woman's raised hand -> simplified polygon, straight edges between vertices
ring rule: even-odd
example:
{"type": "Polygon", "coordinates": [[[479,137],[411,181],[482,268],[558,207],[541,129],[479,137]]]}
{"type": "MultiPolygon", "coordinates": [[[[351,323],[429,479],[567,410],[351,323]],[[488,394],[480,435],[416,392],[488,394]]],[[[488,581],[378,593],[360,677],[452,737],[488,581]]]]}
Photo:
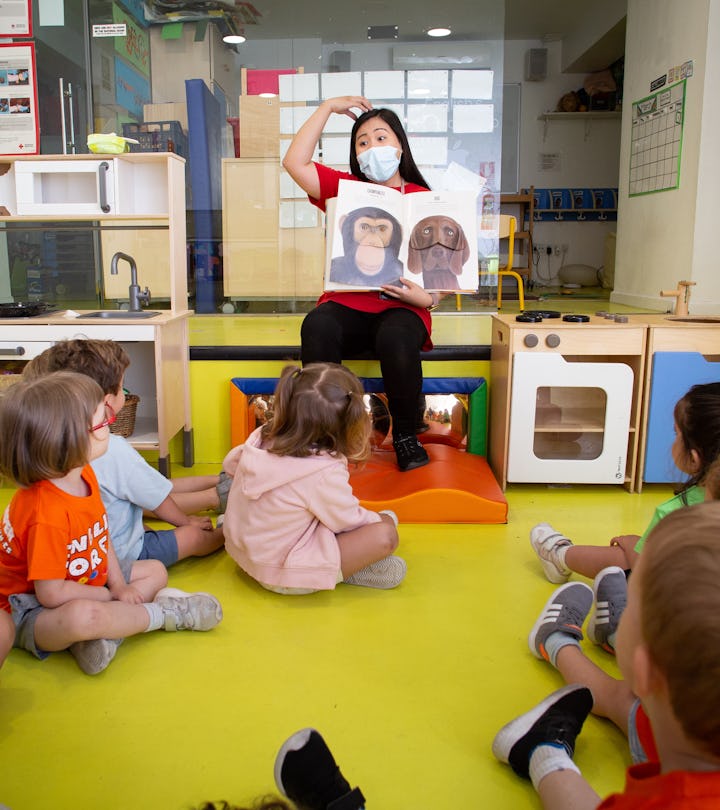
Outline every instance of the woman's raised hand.
{"type": "Polygon", "coordinates": [[[360,109],[362,114],[372,109],[372,104],[368,99],[362,96],[342,96],[328,99],[325,103],[330,107],[331,112],[346,115],[355,120],[359,117],[352,109],[360,109]]]}

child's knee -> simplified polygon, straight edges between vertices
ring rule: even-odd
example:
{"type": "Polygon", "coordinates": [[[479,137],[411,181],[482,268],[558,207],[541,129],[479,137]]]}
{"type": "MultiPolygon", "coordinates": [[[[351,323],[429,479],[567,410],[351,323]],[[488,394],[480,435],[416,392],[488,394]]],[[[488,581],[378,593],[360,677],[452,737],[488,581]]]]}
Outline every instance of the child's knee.
{"type": "Polygon", "coordinates": [[[106,603],[85,599],[78,599],[67,602],[55,610],[62,611],[62,621],[70,636],[83,640],[98,638],[101,630],[104,626],[106,615],[106,603]]]}
{"type": "Polygon", "coordinates": [[[397,549],[399,542],[399,537],[396,527],[391,523],[383,521],[380,541],[383,547],[387,552],[386,556],[392,554],[397,549]]]}

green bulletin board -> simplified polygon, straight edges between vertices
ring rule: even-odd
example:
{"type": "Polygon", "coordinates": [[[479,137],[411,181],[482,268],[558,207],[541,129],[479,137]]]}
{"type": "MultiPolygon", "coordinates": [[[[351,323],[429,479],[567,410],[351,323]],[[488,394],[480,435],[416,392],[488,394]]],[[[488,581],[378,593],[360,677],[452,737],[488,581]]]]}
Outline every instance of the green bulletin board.
{"type": "Polygon", "coordinates": [[[679,188],[680,178],[680,162],[682,146],[686,79],[632,104],[632,124],[630,166],[629,197],[679,188]]]}

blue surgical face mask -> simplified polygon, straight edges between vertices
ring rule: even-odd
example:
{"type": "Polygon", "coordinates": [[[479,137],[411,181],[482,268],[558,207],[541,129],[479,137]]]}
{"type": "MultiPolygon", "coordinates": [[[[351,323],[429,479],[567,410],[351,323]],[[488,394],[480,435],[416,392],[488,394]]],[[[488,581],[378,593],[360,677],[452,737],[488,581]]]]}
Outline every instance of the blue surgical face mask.
{"type": "Polygon", "coordinates": [[[398,155],[399,149],[394,146],[381,146],[369,148],[357,155],[358,162],[361,170],[364,175],[375,182],[382,183],[390,179],[397,172],[400,162],[400,158],[398,155]]]}

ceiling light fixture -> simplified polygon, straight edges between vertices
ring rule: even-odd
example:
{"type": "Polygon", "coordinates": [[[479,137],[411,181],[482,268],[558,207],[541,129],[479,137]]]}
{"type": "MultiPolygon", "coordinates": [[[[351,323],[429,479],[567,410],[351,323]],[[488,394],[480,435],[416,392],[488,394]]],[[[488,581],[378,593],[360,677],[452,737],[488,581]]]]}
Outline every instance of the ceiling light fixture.
{"type": "Polygon", "coordinates": [[[427,31],[427,35],[433,37],[444,37],[448,36],[452,33],[450,28],[439,27],[437,28],[432,28],[427,31]]]}
{"type": "Polygon", "coordinates": [[[235,45],[244,43],[246,41],[246,37],[240,34],[231,34],[223,36],[223,42],[230,45],[235,45]]]}

